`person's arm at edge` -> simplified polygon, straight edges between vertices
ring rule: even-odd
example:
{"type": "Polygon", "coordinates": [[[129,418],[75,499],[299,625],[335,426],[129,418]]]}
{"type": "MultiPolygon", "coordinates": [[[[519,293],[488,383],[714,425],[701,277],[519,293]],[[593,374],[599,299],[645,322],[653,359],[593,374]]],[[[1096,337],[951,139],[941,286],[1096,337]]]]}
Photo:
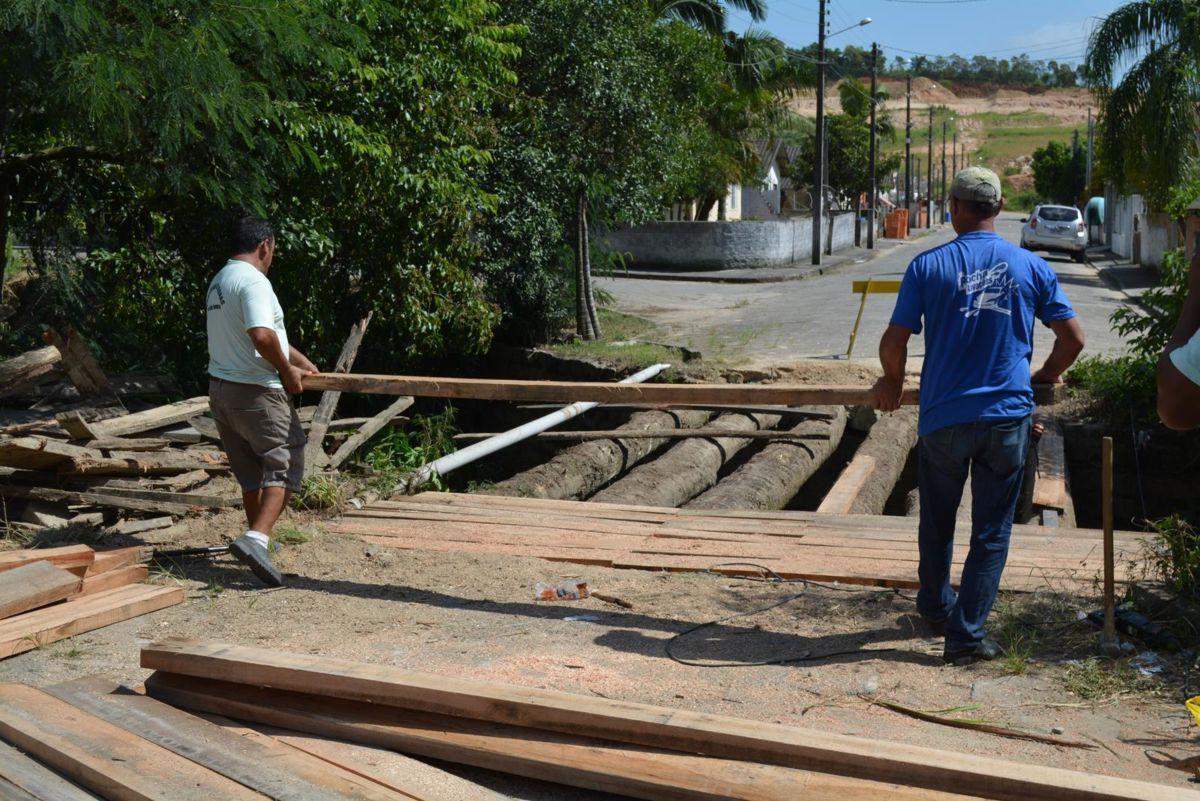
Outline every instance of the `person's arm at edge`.
{"type": "Polygon", "coordinates": [[[1157,409],[1161,420],[1169,429],[1188,430],[1200,425],[1200,388],[1178,369],[1171,360],[1170,354],[1187,343],[1200,329],[1200,251],[1193,257],[1189,274],[1189,290],[1178,323],[1159,360],[1157,368],[1157,409]]]}
{"type": "Polygon", "coordinates": [[[278,336],[272,328],[260,327],[252,327],[246,331],[257,352],[278,370],[284,389],[291,394],[298,394],[303,391],[302,380],[310,371],[290,363],[288,359],[284,354],[278,336]]]}
{"type": "Polygon", "coordinates": [[[290,364],[303,370],[309,373],[316,373],[320,371],[310,359],[305,355],[293,346],[289,346],[289,358],[290,364]]]}
{"type": "Polygon", "coordinates": [[[1054,333],[1056,338],[1050,353],[1042,367],[1031,375],[1031,384],[1056,384],[1062,382],[1062,375],[1070,368],[1085,347],[1085,335],[1075,316],[1063,319],[1050,321],[1048,325],[1054,333]]]}
{"type": "Polygon", "coordinates": [[[872,390],[873,407],[880,412],[891,412],[900,409],[907,358],[907,344],[914,331],[904,325],[890,324],[881,338],[879,346],[879,356],[884,375],[877,380],[872,390]]]}

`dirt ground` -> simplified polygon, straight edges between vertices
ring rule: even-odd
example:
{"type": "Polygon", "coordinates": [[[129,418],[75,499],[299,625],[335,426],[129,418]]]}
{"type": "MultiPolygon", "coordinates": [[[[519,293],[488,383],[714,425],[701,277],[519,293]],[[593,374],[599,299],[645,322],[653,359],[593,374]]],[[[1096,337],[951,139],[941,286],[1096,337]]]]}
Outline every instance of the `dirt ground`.
{"type": "MultiPolygon", "coordinates": [[[[964,668],[946,667],[940,661],[941,643],[918,622],[911,592],[732,579],[712,574],[670,574],[583,567],[528,558],[392,550],[329,532],[332,516],[288,511],[278,530],[290,535],[277,560],[288,576],[287,587],[268,591],[230,557],[184,562],[153,571],[151,581],[185,586],[188,600],[179,606],[62,641],[0,662],[0,679],[42,686],[95,673],[136,684],[148,674],[137,665],[139,647],[167,636],[203,638],[389,664],[411,669],[710,712],[814,729],[1160,782],[1188,789],[1190,774],[1161,764],[1184,759],[1200,765],[1200,736],[1181,699],[1200,692],[1195,656],[1153,658],[1139,670],[1136,658],[1107,666],[1094,660],[1098,634],[1079,614],[1098,608],[1098,599],[1046,593],[1003,595],[992,616],[992,632],[1011,652],[1006,660],[964,668]],[[875,699],[1090,745],[1068,748],[925,723],[872,703],[875,699]],[[629,611],[597,600],[542,604],[533,600],[535,582],[577,579],[633,605],[629,611]]],[[[868,383],[876,370],[857,363],[802,362],[768,371],[775,381],[868,383]]],[[[169,548],[220,544],[243,529],[241,513],[232,511],[178,523],[169,548]]],[[[458,768],[451,769],[517,799],[600,799],[604,796],[458,768]]],[[[235,492],[232,482],[212,491],[235,492]]]]}

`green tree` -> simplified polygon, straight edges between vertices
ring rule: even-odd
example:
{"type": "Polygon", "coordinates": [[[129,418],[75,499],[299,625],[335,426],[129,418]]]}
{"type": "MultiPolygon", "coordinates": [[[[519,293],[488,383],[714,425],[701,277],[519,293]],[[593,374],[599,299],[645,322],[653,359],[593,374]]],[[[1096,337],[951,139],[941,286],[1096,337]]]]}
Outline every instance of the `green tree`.
{"type": "Polygon", "coordinates": [[[1100,104],[1104,151],[1112,177],[1137,188],[1157,207],[1165,202],[1172,186],[1195,175],[1200,151],[1195,132],[1200,129],[1200,0],[1140,0],[1125,4],[1106,17],[1091,35],[1085,59],[1087,78],[1100,104]]]}
{"type": "Polygon", "coordinates": [[[1034,184],[1039,196],[1055,203],[1075,206],[1084,192],[1086,175],[1086,155],[1082,148],[1073,149],[1068,144],[1058,141],[1052,141],[1045,146],[1034,151],[1031,164],[1034,177],[1034,184]]]}
{"type": "Polygon", "coordinates": [[[238,4],[195,0],[172,3],[169,11],[149,2],[28,1],[8,4],[0,14],[0,31],[12,46],[0,54],[0,173],[7,220],[33,247],[38,271],[59,290],[42,315],[51,323],[60,317],[81,327],[127,364],[166,362],[192,383],[203,374],[203,289],[222,256],[229,220],[247,210],[268,215],[279,224],[281,249],[272,276],[295,336],[329,359],[344,336],[350,321],[373,309],[376,320],[359,361],[391,369],[452,352],[481,351],[487,344],[497,315],[471,270],[478,248],[470,237],[471,224],[495,204],[472,174],[486,160],[493,132],[477,111],[496,90],[512,83],[515,29],[495,24],[495,7],[486,0],[366,0],[350,9],[334,0],[238,4]]]}

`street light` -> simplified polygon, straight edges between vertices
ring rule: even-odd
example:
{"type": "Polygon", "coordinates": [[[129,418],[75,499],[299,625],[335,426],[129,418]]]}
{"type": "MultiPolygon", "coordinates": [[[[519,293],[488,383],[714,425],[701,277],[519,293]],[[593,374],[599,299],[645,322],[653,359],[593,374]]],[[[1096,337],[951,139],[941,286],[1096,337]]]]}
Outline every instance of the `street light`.
{"type": "Polygon", "coordinates": [[[812,207],[813,218],[812,227],[812,265],[821,265],[822,247],[823,190],[825,181],[824,160],[825,132],[824,125],[825,119],[824,106],[826,42],[829,37],[838,35],[854,28],[870,25],[873,20],[866,16],[856,24],[830,34],[826,35],[826,12],[827,0],[820,0],[817,65],[817,92],[814,161],[814,187],[812,207]]]}
{"type": "Polygon", "coordinates": [[[872,23],[874,21],[869,17],[865,17],[857,23],[830,34],[826,38],[831,38],[840,34],[858,27],[863,27],[872,23]]]}

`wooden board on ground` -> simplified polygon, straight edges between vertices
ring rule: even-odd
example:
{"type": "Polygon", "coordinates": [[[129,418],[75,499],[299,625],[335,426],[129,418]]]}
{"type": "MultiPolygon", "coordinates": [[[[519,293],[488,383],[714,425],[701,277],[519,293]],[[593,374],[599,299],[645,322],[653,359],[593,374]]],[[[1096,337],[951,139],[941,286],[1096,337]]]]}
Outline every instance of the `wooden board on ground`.
{"type": "MultiPolygon", "coordinates": [[[[81,505],[104,506],[141,512],[178,515],[182,516],[200,511],[199,505],[171,500],[180,497],[177,493],[158,491],[134,492],[133,494],[117,493],[106,487],[78,491],[14,483],[0,484],[0,497],[11,498],[23,498],[81,505]],[[148,493],[150,498],[142,497],[148,493]]],[[[217,499],[223,505],[239,505],[240,501],[217,499]]]]}
{"type": "Polygon", "coordinates": [[[199,396],[193,398],[116,418],[91,424],[92,430],[99,436],[124,436],[147,431],[185,421],[190,418],[206,413],[209,408],[209,400],[207,396],[199,396]]]}
{"type": "Polygon", "coordinates": [[[127,689],[103,678],[91,677],[48,687],[46,692],[64,702],[277,801],[411,801],[412,797],[389,790],[267,736],[254,732],[235,733],[202,718],[127,689]]]}
{"type": "Polygon", "coordinates": [[[1070,497],[1068,492],[1064,440],[1061,426],[1056,419],[1041,417],[1039,421],[1046,427],[1037,444],[1037,471],[1034,485],[1032,501],[1034,505],[1065,512],[1070,505],[1070,497]]]}
{"type": "Polygon", "coordinates": [[[857,798],[886,798],[892,801],[966,801],[977,797],[931,791],[802,770],[629,745],[573,734],[556,733],[492,722],[383,707],[376,705],[157,673],[147,681],[147,692],[182,707],[232,716],[300,731],[386,747],[405,753],[634,798],[691,801],[839,801],[857,798]]]}
{"type": "Polygon", "coordinates": [[[99,551],[95,551],[93,562],[86,569],[84,575],[88,577],[149,560],[152,554],[152,548],[145,546],[130,546],[122,548],[99,551]]]}
{"type": "Polygon", "coordinates": [[[0,576],[5,571],[35,562],[46,561],[58,567],[81,575],[94,561],[95,553],[91,547],[81,544],[76,544],[50,548],[43,548],[0,551],[0,576]]]}
{"type": "Polygon", "coordinates": [[[61,352],[51,344],[44,347],[26,352],[0,363],[0,396],[19,390],[23,385],[52,371],[61,360],[61,352]]]}
{"type": "Polygon", "coordinates": [[[0,464],[11,467],[32,470],[54,470],[77,459],[102,459],[104,455],[101,451],[46,437],[26,436],[0,439],[0,464]]]}
{"type": "Polygon", "coordinates": [[[31,563],[0,573],[0,619],[7,618],[57,602],[77,593],[81,587],[81,577],[47,562],[41,561],[31,563]]]}
{"type": "Polygon", "coordinates": [[[845,515],[850,514],[854,502],[862,488],[869,482],[875,469],[876,461],[874,457],[869,455],[862,455],[852,459],[839,476],[833,486],[823,499],[816,511],[822,514],[834,514],[845,515]]]}
{"type": "Polygon", "coordinates": [[[76,708],[46,693],[24,685],[0,684],[0,736],[68,778],[111,801],[263,801],[268,798],[152,743],[76,708]]]}
{"type": "Polygon", "coordinates": [[[183,588],[136,584],[102,591],[75,601],[17,615],[0,621],[0,659],[38,648],[54,642],[180,603],[184,600],[183,588]]]}
{"type": "Polygon", "coordinates": [[[84,578],[80,590],[71,600],[88,596],[116,588],[139,583],[148,579],[149,569],[147,564],[131,564],[84,578]]]}
{"type": "MultiPolygon", "coordinates": [[[[637,703],[407,671],[395,667],[210,642],[174,640],[150,646],[142,650],[142,668],[273,689],[263,697],[274,708],[279,691],[318,695],[316,711],[323,712],[330,697],[362,703],[375,715],[385,706],[649,746],[730,759],[745,760],[948,792],[969,788],[973,794],[1002,801],[1135,801],[1165,801],[1179,796],[1176,788],[936,750],[902,743],[888,742],[637,703]]],[[[228,700],[228,691],[216,694],[228,700]]]]}
{"type": "MultiPolygon", "coordinates": [[[[24,792],[35,801],[103,801],[100,798],[68,781],[40,763],[8,744],[0,740],[0,778],[24,792]]],[[[0,798],[8,798],[3,794],[6,788],[0,787],[0,798]]]]}

